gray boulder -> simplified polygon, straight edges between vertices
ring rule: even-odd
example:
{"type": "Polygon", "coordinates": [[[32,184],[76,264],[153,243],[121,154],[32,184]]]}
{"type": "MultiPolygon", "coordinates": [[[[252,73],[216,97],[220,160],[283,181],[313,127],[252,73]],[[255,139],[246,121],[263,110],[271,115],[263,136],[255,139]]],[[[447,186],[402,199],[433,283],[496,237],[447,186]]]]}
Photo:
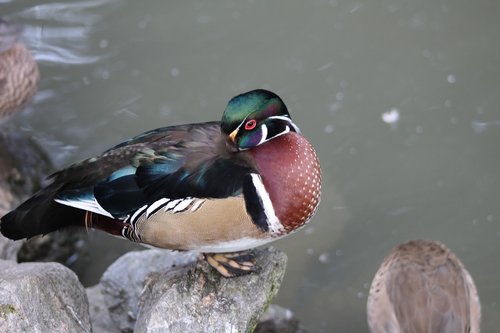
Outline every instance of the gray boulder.
{"type": "Polygon", "coordinates": [[[142,294],[134,332],[138,333],[149,332],[190,332],[221,333],[252,332],[257,324],[259,319],[278,291],[285,272],[287,258],[284,253],[272,248],[255,250],[257,262],[261,268],[260,272],[230,279],[226,279],[213,269],[205,262],[200,262],[194,267],[188,267],[180,268],[166,272],[149,275],[142,294]]]}
{"type": "MultiPolygon", "coordinates": [[[[21,248],[23,244],[23,241],[15,241],[8,239],[2,235],[0,233],[0,259],[16,261],[18,253],[21,248]]],[[[0,188],[0,202],[1,200],[1,190],[0,188]]],[[[2,216],[1,210],[0,212],[0,216],[2,216]]]]}
{"type": "Polygon", "coordinates": [[[260,321],[255,330],[254,333],[306,333],[307,331],[301,327],[298,320],[292,311],[288,309],[282,307],[278,305],[272,304],[263,315],[260,319],[260,321]]]}
{"type": "Polygon", "coordinates": [[[91,332],[91,327],[87,300],[85,290],[74,273],[62,265],[55,263],[33,263],[17,264],[12,261],[0,260],[0,332],[91,332]]]}
{"type": "Polygon", "coordinates": [[[112,320],[120,332],[132,332],[135,324],[138,311],[139,296],[144,286],[144,282],[148,274],[163,272],[169,270],[173,267],[192,264],[196,261],[196,254],[185,252],[175,252],[167,250],[153,249],[155,250],[149,250],[129,252],[121,257],[110,266],[103,275],[100,282],[102,294],[112,320]]]}
{"type": "Polygon", "coordinates": [[[101,284],[96,285],[86,289],[89,305],[90,317],[92,325],[92,333],[119,333],[120,331],[114,324],[111,319],[108,309],[104,302],[104,298],[101,291],[101,284]]]}

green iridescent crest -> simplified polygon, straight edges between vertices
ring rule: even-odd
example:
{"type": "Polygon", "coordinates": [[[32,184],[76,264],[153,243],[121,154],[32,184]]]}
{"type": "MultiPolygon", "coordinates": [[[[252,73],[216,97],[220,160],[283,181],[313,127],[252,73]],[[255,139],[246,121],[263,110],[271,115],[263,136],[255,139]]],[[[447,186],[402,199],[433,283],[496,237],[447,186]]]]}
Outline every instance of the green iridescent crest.
{"type": "Polygon", "coordinates": [[[273,138],[291,131],[299,132],[298,127],[292,122],[286,106],[279,96],[269,91],[260,89],[251,91],[237,96],[231,99],[226,108],[223,115],[221,125],[223,132],[229,135],[237,130],[234,140],[239,149],[246,149],[251,148],[268,141],[273,138]]]}

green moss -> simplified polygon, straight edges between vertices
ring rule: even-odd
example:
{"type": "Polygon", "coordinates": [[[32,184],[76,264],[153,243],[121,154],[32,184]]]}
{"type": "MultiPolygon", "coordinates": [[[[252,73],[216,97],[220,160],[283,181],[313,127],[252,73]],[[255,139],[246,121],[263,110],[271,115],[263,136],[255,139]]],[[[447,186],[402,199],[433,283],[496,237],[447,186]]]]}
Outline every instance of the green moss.
{"type": "Polygon", "coordinates": [[[0,316],[2,319],[6,319],[8,315],[16,312],[16,308],[12,305],[10,304],[0,304],[0,316]]]}

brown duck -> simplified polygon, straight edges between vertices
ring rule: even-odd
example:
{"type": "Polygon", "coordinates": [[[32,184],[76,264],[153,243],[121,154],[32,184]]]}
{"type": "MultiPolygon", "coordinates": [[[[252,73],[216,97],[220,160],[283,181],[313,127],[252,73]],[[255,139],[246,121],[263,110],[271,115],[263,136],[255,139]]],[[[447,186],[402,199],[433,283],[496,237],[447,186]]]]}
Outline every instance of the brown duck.
{"type": "Polygon", "coordinates": [[[9,22],[0,17],[0,117],[4,117],[12,114],[30,101],[36,92],[39,78],[39,71],[36,63],[27,47],[18,41],[19,36],[21,35],[22,29],[21,25],[9,22]]]}
{"type": "Polygon", "coordinates": [[[368,299],[367,310],[368,325],[371,333],[478,333],[480,329],[480,304],[478,294],[472,278],[458,258],[446,247],[439,242],[417,240],[396,246],[385,259],[376,274],[371,286],[368,299]]]}

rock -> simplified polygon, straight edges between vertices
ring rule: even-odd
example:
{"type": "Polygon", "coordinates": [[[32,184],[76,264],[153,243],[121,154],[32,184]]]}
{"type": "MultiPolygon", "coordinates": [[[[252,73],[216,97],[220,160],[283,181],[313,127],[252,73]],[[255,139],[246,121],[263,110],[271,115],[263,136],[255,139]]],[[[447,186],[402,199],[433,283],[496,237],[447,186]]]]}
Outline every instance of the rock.
{"type": "Polygon", "coordinates": [[[120,333],[119,329],[114,325],[112,321],[108,310],[104,302],[104,298],[102,294],[100,284],[90,287],[86,289],[89,305],[90,317],[92,325],[92,333],[120,333]]]}
{"type": "Polygon", "coordinates": [[[17,264],[12,261],[0,260],[0,332],[91,332],[91,326],[86,295],[83,287],[74,273],[62,265],[55,263],[33,263],[17,264]]]}
{"type": "Polygon", "coordinates": [[[30,262],[34,261],[43,262],[58,262],[66,266],[71,268],[74,263],[80,258],[88,254],[88,249],[86,246],[88,242],[86,229],[78,227],[68,227],[68,228],[56,231],[43,236],[37,236],[25,241],[22,245],[18,252],[17,257],[18,262],[30,262]]]}
{"type": "Polygon", "coordinates": [[[299,325],[299,321],[291,310],[284,308],[278,305],[272,304],[260,319],[260,321],[255,330],[254,333],[306,333],[306,331],[299,325]]]}
{"type": "Polygon", "coordinates": [[[0,132],[0,197],[2,200],[9,199],[0,204],[0,215],[7,213],[11,208],[42,187],[45,180],[46,175],[51,172],[52,166],[48,157],[33,139],[21,132],[2,128],[0,132]]]}
{"type": "Polygon", "coordinates": [[[196,259],[196,254],[185,252],[175,252],[167,250],[153,249],[155,250],[149,250],[129,252],[121,257],[110,266],[103,275],[100,282],[105,303],[108,308],[112,320],[120,332],[131,332],[133,331],[138,311],[139,296],[143,288],[147,274],[163,272],[176,266],[194,263],[196,259]]]}
{"type": "Polygon", "coordinates": [[[285,272],[287,258],[284,253],[272,248],[255,250],[257,262],[261,268],[260,272],[230,279],[226,279],[213,269],[205,262],[200,262],[194,267],[185,267],[161,273],[156,273],[149,276],[141,296],[141,300],[134,333],[151,332],[229,332],[252,332],[257,324],[262,314],[278,291],[285,272]]]}
{"type": "Polygon", "coordinates": [[[0,259],[11,260],[16,261],[17,259],[17,255],[19,251],[23,244],[23,242],[21,241],[15,241],[8,239],[2,235],[0,233],[0,259]]]}

